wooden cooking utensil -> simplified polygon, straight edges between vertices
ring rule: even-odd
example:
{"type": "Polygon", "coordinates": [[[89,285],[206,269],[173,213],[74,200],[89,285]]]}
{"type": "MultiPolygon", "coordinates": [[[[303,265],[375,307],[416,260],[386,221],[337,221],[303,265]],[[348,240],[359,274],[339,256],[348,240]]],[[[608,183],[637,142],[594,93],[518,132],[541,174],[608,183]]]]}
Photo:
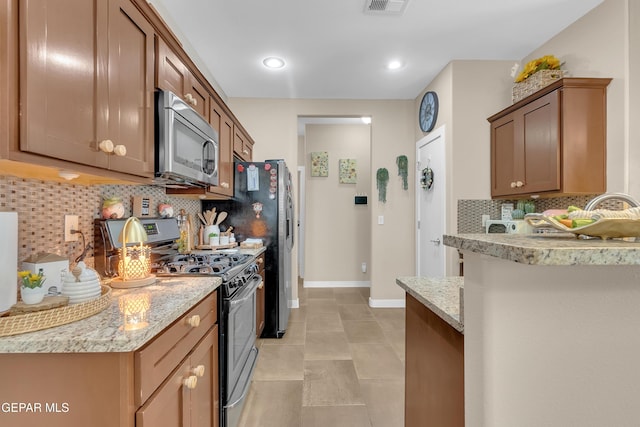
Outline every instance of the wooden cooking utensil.
{"type": "Polygon", "coordinates": [[[215,224],[218,225],[222,223],[226,218],[228,214],[224,211],[223,211],[219,213],[215,224]]]}

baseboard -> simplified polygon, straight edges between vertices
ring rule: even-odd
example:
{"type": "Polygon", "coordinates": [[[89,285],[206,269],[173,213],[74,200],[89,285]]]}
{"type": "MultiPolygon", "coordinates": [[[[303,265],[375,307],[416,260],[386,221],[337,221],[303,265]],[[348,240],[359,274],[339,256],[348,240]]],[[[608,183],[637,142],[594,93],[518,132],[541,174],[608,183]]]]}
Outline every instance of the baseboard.
{"type": "Polygon", "coordinates": [[[305,288],[334,288],[357,287],[370,287],[370,281],[304,281],[303,284],[305,288]]]}
{"type": "Polygon", "coordinates": [[[291,300],[290,303],[291,304],[290,308],[300,308],[299,303],[299,299],[293,299],[295,300],[291,300]]]}
{"type": "Polygon", "coordinates": [[[405,299],[375,299],[369,298],[369,306],[373,308],[405,308],[405,299]]]}

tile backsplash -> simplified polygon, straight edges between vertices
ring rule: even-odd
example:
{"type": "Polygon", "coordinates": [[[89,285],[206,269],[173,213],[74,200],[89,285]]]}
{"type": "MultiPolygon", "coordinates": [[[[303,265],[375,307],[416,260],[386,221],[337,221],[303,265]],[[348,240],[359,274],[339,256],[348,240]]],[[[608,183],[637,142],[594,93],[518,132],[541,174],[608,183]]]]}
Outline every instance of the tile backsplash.
{"type": "MultiPolygon", "coordinates": [[[[458,200],[457,207],[458,211],[457,226],[457,233],[484,233],[485,231],[482,225],[482,215],[490,215],[491,219],[501,219],[501,207],[503,203],[512,203],[515,207],[518,200],[458,200]]],[[[592,199],[597,195],[591,195],[538,199],[534,200],[536,212],[543,212],[549,209],[565,209],[569,206],[574,206],[583,207],[592,199]]],[[[613,209],[622,209],[621,203],[617,201],[605,201],[598,208],[613,209]]]]}
{"type": "MultiPolygon", "coordinates": [[[[79,228],[84,235],[87,243],[93,245],[93,220],[101,217],[103,198],[118,196],[122,198],[126,217],[132,213],[132,196],[152,197],[154,210],[160,202],[168,201],[173,206],[176,213],[181,209],[193,215],[200,211],[200,200],[168,196],[162,187],[135,185],[102,185],[88,186],[66,183],[19,178],[0,174],[0,211],[17,211],[19,224],[18,237],[19,241],[18,254],[19,263],[31,255],[40,252],[54,253],[66,257],[72,262],[83,252],[82,239],[75,242],[64,242],[64,214],[79,215],[79,228]]],[[[93,251],[90,249],[85,260],[88,265],[93,266],[93,251]]]]}

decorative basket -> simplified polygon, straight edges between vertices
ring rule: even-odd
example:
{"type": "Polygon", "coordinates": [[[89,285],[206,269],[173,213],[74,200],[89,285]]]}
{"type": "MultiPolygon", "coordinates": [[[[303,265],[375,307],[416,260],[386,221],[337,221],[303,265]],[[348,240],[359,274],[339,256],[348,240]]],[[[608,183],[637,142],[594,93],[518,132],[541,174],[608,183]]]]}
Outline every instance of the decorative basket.
{"type": "Polygon", "coordinates": [[[541,70],[532,75],[525,80],[514,84],[512,91],[512,102],[515,103],[544,87],[564,77],[566,73],[564,70],[550,70],[541,70]]]}
{"type": "Polygon", "coordinates": [[[24,314],[5,317],[0,318],[0,336],[7,336],[36,331],[62,325],[86,318],[98,313],[110,305],[111,301],[111,288],[102,284],[101,289],[101,296],[93,300],[82,303],[74,304],[52,309],[24,314]]]}

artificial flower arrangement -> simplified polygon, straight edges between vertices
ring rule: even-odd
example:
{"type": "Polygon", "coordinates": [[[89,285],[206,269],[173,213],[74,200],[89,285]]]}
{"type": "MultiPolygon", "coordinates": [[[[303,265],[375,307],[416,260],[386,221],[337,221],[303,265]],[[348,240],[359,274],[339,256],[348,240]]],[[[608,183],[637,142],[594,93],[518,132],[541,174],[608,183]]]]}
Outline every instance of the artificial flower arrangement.
{"type": "Polygon", "coordinates": [[[44,283],[46,279],[41,270],[37,275],[30,271],[26,270],[24,271],[19,271],[18,276],[20,279],[20,283],[22,287],[27,288],[33,289],[41,287],[44,283]]]}
{"type": "Polygon", "coordinates": [[[539,71],[544,70],[559,70],[562,64],[561,64],[560,60],[553,55],[548,55],[535,59],[527,63],[522,70],[515,80],[516,83],[520,83],[539,71]]]}

